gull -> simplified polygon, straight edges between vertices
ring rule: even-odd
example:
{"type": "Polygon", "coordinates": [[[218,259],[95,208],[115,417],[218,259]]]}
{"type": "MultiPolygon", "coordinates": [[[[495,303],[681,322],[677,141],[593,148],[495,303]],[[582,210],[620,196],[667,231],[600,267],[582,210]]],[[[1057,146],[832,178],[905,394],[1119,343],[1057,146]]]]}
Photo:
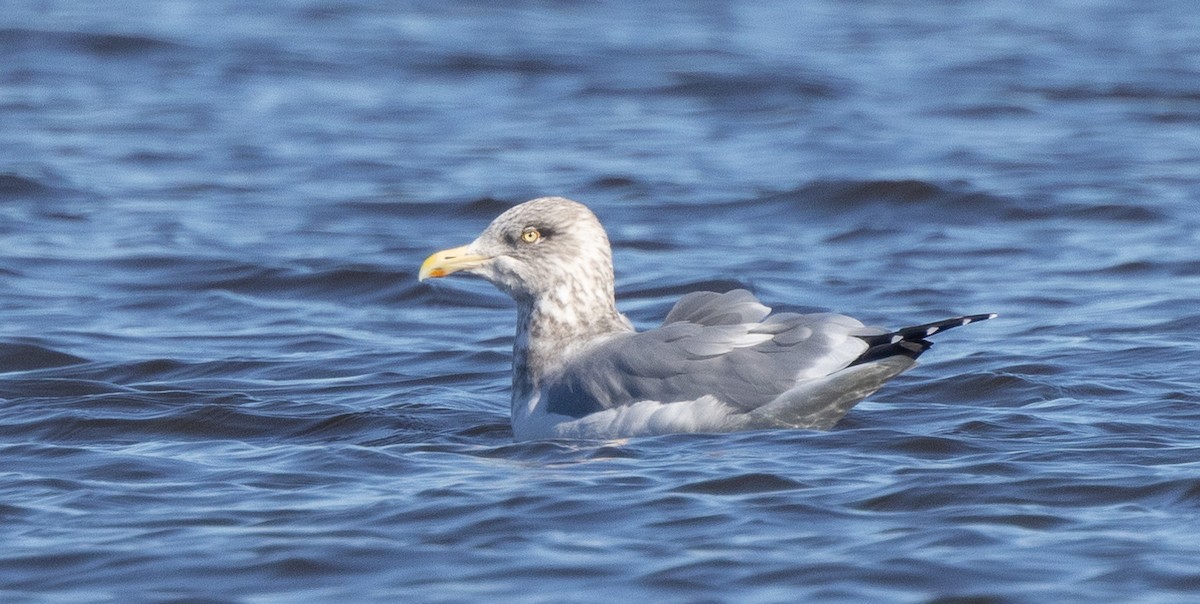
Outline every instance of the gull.
{"type": "Polygon", "coordinates": [[[515,439],[608,439],[687,432],[725,432],[782,428],[828,430],[855,405],[916,364],[916,358],[932,345],[926,338],[948,329],[997,316],[993,314],[968,315],[896,330],[869,327],[850,317],[833,313],[774,313],[746,290],[688,293],[675,304],[660,327],[639,332],[616,308],[610,240],[596,215],[583,204],[561,197],[542,197],[515,206],[502,213],[471,243],[431,254],[420,267],[419,281],[460,273],[484,278],[513,299],[518,309],[513,349],[511,419],[515,439]]]}

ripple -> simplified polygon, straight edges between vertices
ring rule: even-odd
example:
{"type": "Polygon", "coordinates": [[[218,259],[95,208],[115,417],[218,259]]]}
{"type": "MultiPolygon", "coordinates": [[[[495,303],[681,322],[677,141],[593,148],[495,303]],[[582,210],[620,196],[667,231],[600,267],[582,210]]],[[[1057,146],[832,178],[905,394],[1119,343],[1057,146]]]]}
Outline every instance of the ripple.
{"type": "Polygon", "coordinates": [[[8,372],[25,371],[81,364],[89,361],[86,359],[34,344],[16,343],[0,343],[0,372],[8,372]]]}
{"type": "Polygon", "coordinates": [[[673,492],[715,495],[738,495],[791,490],[805,488],[804,485],[777,475],[761,473],[752,473],[740,475],[700,481],[679,486],[673,489],[673,492]]]}
{"type": "Polygon", "coordinates": [[[39,198],[52,196],[55,191],[52,187],[37,180],[10,173],[0,173],[0,198],[39,198]]]}
{"type": "Polygon", "coordinates": [[[791,99],[832,99],[843,95],[845,84],[819,75],[763,73],[682,72],[673,75],[674,83],[655,92],[664,94],[703,98],[709,100],[722,100],[735,99],[744,103],[748,98],[763,97],[785,97],[791,99]]]}
{"type": "Polygon", "coordinates": [[[143,55],[180,48],[178,44],[158,38],[134,34],[85,32],[79,31],[49,31],[15,28],[0,29],[0,46],[29,51],[49,46],[75,50],[101,57],[115,57],[143,55]]]}
{"type": "Polygon", "coordinates": [[[966,183],[960,182],[939,183],[919,180],[817,180],[788,191],[768,195],[743,203],[777,205],[796,211],[823,216],[834,214],[844,219],[848,213],[866,214],[872,218],[871,225],[883,223],[902,227],[907,221],[917,225],[922,221],[931,221],[935,224],[966,221],[993,220],[1003,217],[1014,204],[1014,200],[974,189],[966,183]]]}

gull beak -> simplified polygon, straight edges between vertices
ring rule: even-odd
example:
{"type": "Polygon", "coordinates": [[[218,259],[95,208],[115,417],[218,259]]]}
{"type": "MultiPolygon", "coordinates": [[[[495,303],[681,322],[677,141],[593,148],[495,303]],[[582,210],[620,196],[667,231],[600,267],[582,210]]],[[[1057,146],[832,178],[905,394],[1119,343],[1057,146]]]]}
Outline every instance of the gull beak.
{"type": "Polygon", "coordinates": [[[478,267],[487,262],[489,258],[470,252],[467,245],[437,252],[431,255],[422,263],[419,273],[419,282],[431,278],[441,278],[453,273],[478,267]]]}

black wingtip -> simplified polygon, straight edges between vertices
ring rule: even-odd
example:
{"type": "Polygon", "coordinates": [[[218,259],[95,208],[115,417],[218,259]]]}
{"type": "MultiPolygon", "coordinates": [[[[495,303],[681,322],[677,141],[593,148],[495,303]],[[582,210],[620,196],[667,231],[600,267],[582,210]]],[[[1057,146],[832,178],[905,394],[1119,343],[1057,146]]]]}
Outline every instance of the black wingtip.
{"type": "Polygon", "coordinates": [[[849,365],[853,366],[894,356],[904,356],[915,359],[934,345],[925,338],[953,328],[998,317],[997,313],[985,313],[952,318],[915,326],[907,327],[889,333],[859,337],[868,344],[868,349],[849,365]]]}

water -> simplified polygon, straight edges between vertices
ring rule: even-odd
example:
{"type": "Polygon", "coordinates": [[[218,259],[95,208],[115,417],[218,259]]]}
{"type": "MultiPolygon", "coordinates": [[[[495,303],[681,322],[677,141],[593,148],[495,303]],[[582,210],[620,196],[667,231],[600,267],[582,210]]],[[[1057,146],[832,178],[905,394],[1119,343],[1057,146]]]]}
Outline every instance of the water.
{"type": "Polygon", "coordinates": [[[441,3],[334,0],[261,3],[178,1],[88,3],[10,0],[0,17],[0,596],[4,602],[610,601],[1185,602],[1200,596],[1200,304],[1200,25],[1191,2],[936,3],[916,9],[901,2],[601,3],[441,3]],[[506,411],[512,303],[478,282],[416,283],[416,268],[428,252],[466,242],[506,206],[542,194],[565,194],[590,204],[611,229],[621,307],[639,327],[653,326],[683,291],[748,287],[778,309],[833,309],[891,327],[962,313],[1000,312],[1000,319],[947,333],[919,366],[852,411],[835,430],[668,436],[607,443],[512,443],[506,411]]]}

